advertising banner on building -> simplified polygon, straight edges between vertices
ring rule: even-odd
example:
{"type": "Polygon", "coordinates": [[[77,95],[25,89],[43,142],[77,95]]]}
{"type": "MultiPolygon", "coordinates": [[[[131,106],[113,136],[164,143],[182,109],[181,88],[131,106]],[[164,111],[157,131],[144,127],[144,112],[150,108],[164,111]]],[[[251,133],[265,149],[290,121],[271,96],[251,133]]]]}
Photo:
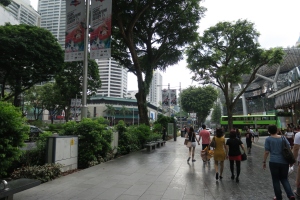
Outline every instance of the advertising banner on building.
{"type": "Polygon", "coordinates": [[[92,31],[90,34],[90,58],[93,59],[110,58],[111,56],[111,28],[112,6],[112,0],[92,0],[91,3],[91,27],[92,31]]]}
{"type": "Polygon", "coordinates": [[[155,112],[151,111],[150,110],[150,114],[149,118],[153,120],[156,120],[155,116],[155,112]]]}
{"type": "Polygon", "coordinates": [[[169,90],[165,89],[163,90],[162,91],[162,103],[163,107],[168,107],[169,105],[169,94],[170,92],[170,96],[171,102],[170,100],[171,106],[173,106],[177,105],[177,100],[176,89],[169,90]]]}
{"type": "Polygon", "coordinates": [[[85,6],[85,1],[73,0],[66,0],[66,26],[65,47],[65,60],[66,62],[77,61],[82,61],[84,57],[84,35],[86,24],[85,26],[86,21],[85,6]]]}
{"type": "Polygon", "coordinates": [[[176,89],[174,89],[170,90],[171,95],[170,93],[171,101],[171,106],[173,106],[177,105],[177,100],[176,89]]]}
{"type": "Polygon", "coordinates": [[[162,90],[162,106],[164,107],[168,107],[169,105],[169,94],[167,89],[163,89],[165,90],[162,90]]]}

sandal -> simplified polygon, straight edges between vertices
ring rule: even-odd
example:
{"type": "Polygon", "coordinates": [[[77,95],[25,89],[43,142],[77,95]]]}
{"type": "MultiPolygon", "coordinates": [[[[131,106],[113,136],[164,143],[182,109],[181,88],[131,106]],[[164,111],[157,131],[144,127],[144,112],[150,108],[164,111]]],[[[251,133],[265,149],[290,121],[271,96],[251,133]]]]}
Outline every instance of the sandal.
{"type": "Polygon", "coordinates": [[[298,191],[294,190],[294,194],[297,195],[295,196],[299,198],[300,196],[297,192],[298,191]]]}

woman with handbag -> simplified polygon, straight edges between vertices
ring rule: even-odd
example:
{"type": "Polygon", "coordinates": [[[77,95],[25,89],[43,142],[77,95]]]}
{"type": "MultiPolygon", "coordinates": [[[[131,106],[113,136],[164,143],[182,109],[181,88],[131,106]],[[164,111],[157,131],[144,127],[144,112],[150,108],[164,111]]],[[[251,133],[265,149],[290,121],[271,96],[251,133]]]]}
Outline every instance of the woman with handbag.
{"type": "Polygon", "coordinates": [[[197,161],[194,159],[194,155],[196,144],[196,140],[198,143],[198,145],[200,145],[199,141],[196,137],[196,135],[194,131],[193,127],[190,127],[187,134],[186,135],[186,139],[188,139],[188,143],[187,146],[189,149],[189,156],[187,160],[187,162],[189,162],[191,158],[192,155],[192,162],[193,162],[197,161]]]}
{"type": "Polygon", "coordinates": [[[245,153],[245,149],[243,144],[241,140],[236,137],[236,131],[231,129],[229,138],[226,142],[226,150],[228,153],[227,158],[229,158],[230,164],[231,175],[231,179],[233,180],[235,179],[234,170],[234,163],[236,163],[236,182],[239,182],[239,178],[241,167],[242,153],[241,155],[240,147],[242,148],[245,153]]]}
{"type": "Polygon", "coordinates": [[[288,142],[285,137],[281,137],[281,136],[277,134],[277,129],[276,125],[269,125],[268,127],[268,131],[270,135],[265,141],[265,150],[263,164],[263,169],[266,169],[266,161],[270,153],[269,167],[271,174],[272,177],[273,187],[275,194],[274,200],[282,200],[282,193],[281,189],[280,184],[281,183],[286,193],[288,198],[291,200],[295,199],[294,195],[289,182],[288,180],[288,176],[289,164],[285,158],[284,158],[282,149],[284,141],[289,146],[290,146],[288,142]]]}
{"type": "Polygon", "coordinates": [[[216,175],[216,180],[220,179],[220,181],[223,177],[222,175],[223,173],[224,165],[224,161],[226,158],[227,153],[226,150],[225,139],[223,136],[223,131],[221,128],[217,128],[219,129],[216,129],[216,136],[212,139],[215,141],[214,156],[214,163],[216,175]],[[220,163],[220,175],[218,169],[220,163]]]}

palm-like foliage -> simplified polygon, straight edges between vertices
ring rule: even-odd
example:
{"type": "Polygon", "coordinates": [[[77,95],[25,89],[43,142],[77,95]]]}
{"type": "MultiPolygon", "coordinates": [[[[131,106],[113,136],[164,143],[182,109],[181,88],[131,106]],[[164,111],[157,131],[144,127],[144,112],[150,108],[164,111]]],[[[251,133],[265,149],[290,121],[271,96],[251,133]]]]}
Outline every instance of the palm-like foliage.
{"type": "Polygon", "coordinates": [[[105,105],[106,107],[107,108],[103,111],[106,112],[107,116],[110,117],[111,117],[111,121],[112,121],[114,116],[115,116],[116,112],[116,109],[111,105],[105,105]]]}
{"type": "Polygon", "coordinates": [[[133,112],[134,111],[130,111],[127,107],[123,106],[122,107],[119,111],[123,116],[124,122],[125,120],[125,115],[131,113],[129,112],[133,112]]]}

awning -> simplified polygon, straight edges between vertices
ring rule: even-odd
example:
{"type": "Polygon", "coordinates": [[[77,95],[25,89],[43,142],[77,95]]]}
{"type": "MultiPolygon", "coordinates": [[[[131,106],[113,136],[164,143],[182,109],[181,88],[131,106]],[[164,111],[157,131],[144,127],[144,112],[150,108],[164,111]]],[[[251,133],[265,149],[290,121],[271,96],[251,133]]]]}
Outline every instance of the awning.
{"type": "Polygon", "coordinates": [[[296,83],[298,84],[294,84],[291,86],[286,87],[268,96],[268,98],[275,98],[275,102],[274,107],[276,108],[280,108],[286,106],[288,106],[292,104],[300,101],[300,83],[296,83]]]}

